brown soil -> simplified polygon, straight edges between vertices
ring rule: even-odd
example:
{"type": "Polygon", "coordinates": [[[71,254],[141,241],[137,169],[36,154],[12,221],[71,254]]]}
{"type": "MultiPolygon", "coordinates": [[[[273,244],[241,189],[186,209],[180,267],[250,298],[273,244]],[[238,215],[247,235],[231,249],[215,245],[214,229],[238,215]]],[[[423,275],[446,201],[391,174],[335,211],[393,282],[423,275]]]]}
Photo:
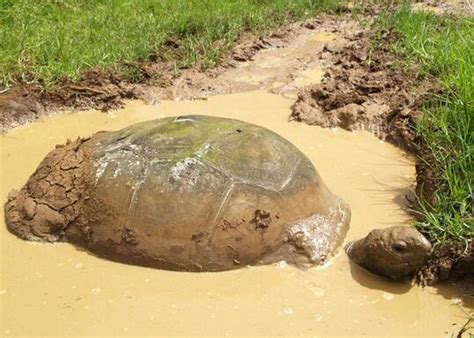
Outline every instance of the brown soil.
{"type": "Polygon", "coordinates": [[[474,243],[472,243],[467,247],[459,243],[444,244],[434,249],[429,260],[418,272],[415,280],[421,285],[433,285],[439,282],[446,281],[451,281],[455,282],[469,293],[474,296],[474,243]]]}
{"type": "MultiPolygon", "coordinates": [[[[40,118],[62,111],[97,109],[105,112],[123,107],[128,99],[140,99],[149,104],[157,104],[160,100],[193,99],[201,99],[203,95],[216,94],[236,90],[226,83],[213,84],[214,78],[241,63],[251,60],[258,51],[266,48],[284,46],[292,36],[296,35],[301,29],[301,25],[297,24],[278,28],[269,37],[256,39],[248,34],[244,34],[235,48],[225,57],[220,66],[213,69],[202,70],[199,65],[189,69],[180,69],[177,75],[173,63],[163,61],[119,64],[115,70],[98,68],[87,71],[77,80],[64,79],[52,88],[45,88],[39,83],[33,84],[20,82],[10,90],[0,92],[0,134],[20,125],[32,122],[40,118]],[[129,72],[138,74],[138,81],[131,78],[129,72]]],[[[173,50],[174,46],[170,45],[170,53],[180,53],[173,50]]]]}
{"type": "Polygon", "coordinates": [[[99,109],[104,111],[121,107],[124,104],[122,99],[130,99],[139,97],[134,86],[124,81],[119,77],[103,70],[93,70],[87,72],[77,81],[65,80],[59,85],[53,88],[46,90],[39,85],[31,84],[20,84],[4,94],[0,94],[0,132],[4,132],[13,127],[34,121],[43,116],[51,115],[54,112],[68,109],[75,110],[83,110],[91,108],[99,109]]]}
{"type": "MultiPolygon", "coordinates": [[[[292,113],[290,119],[324,127],[332,127],[336,126],[349,130],[367,130],[372,132],[380,138],[412,151],[416,148],[414,125],[415,121],[421,117],[421,106],[426,96],[432,94],[436,87],[431,79],[421,78],[412,74],[418,74],[412,70],[406,70],[396,63],[396,56],[389,51],[387,47],[370,49],[374,36],[374,31],[366,30],[351,38],[349,42],[344,46],[328,44],[322,57],[330,64],[324,83],[305,88],[299,93],[298,98],[292,108],[292,113]],[[416,87],[417,95],[412,95],[410,90],[416,87]]],[[[389,40],[394,38],[393,34],[387,32],[382,35],[384,47],[389,40]]]]}

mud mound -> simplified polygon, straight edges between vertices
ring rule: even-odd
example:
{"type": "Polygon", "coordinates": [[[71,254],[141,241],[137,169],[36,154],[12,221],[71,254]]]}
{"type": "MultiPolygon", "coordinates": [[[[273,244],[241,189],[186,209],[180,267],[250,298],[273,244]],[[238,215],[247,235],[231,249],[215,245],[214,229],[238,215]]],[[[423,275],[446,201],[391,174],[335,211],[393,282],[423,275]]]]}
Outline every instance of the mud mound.
{"type": "Polygon", "coordinates": [[[444,281],[451,281],[456,282],[462,280],[463,282],[461,285],[468,293],[474,295],[474,243],[471,243],[467,248],[460,243],[450,243],[435,248],[427,264],[421,268],[416,277],[416,281],[422,285],[432,285],[444,281]]]}
{"type": "Polygon", "coordinates": [[[54,242],[62,238],[71,224],[79,219],[84,200],[88,198],[84,193],[86,189],[86,180],[88,176],[86,168],[83,164],[90,156],[90,149],[82,146],[88,139],[79,139],[73,142],[68,141],[66,145],[56,147],[40,164],[21,191],[12,191],[9,195],[5,210],[6,219],[9,230],[25,240],[54,242]]]}
{"type": "MultiPolygon", "coordinates": [[[[425,79],[417,78],[396,66],[394,54],[384,49],[370,51],[370,42],[373,37],[373,31],[363,31],[352,37],[350,42],[343,48],[329,44],[325,47],[328,53],[322,55],[330,65],[324,83],[307,87],[301,90],[296,101],[292,107],[292,113],[289,119],[326,127],[339,127],[349,130],[367,130],[372,132],[382,139],[393,143],[399,146],[413,151],[415,147],[415,141],[414,122],[421,117],[421,105],[428,92],[433,92],[434,85],[425,79]],[[410,95],[410,87],[416,80],[418,91],[416,96],[410,95]]],[[[386,40],[391,39],[387,32],[382,38],[386,40]]]]}

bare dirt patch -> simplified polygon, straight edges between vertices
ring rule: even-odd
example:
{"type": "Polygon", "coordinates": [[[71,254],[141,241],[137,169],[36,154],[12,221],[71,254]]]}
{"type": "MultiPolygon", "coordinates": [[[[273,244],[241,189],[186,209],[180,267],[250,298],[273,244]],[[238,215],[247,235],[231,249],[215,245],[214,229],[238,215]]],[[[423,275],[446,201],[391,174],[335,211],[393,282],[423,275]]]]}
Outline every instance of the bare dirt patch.
{"type": "MultiPolygon", "coordinates": [[[[346,45],[328,44],[322,56],[329,65],[324,82],[305,88],[298,94],[298,98],[292,108],[291,119],[313,125],[317,125],[325,127],[339,127],[349,130],[367,130],[372,132],[380,138],[412,151],[416,148],[414,124],[422,115],[421,106],[425,98],[436,90],[436,86],[432,79],[422,78],[396,64],[396,56],[387,49],[378,47],[371,50],[371,42],[374,38],[374,31],[366,30],[349,37],[349,41],[346,45]],[[413,96],[412,91],[416,86],[417,94],[413,96]]],[[[382,37],[385,46],[388,39],[394,39],[391,33],[385,32],[382,37]]]]}
{"type": "MultiPolygon", "coordinates": [[[[0,114],[1,132],[17,126],[60,111],[95,109],[106,111],[122,107],[127,99],[140,99],[149,104],[156,104],[163,100],[206,99],[212,95],[261,89],[269,90],[288,97],[296,98],[299,89],[308,84],[319,81],[311,71],[320,69],[324,73],[324,63],[319,59],[326,42],[334,40],[345,41],[345,34],[360,31],[359,24],[346,14],[337,17],[327,16],[303,22],[294,23],[278,29],[265,38],[258,38],[247,34],[243,35],[235,48],[225,57],[220,66],[212,69],[201,69],[199,65],[192,68],[175,70],[174,64],[160,61],[122,64],[114,70],[94,69],[85,73],[76,81],[65,79],[53,88],[46,89],[40,84],[32,84],[24,83],[0,94],[0,114]]],[[[175,49],[170,42],[171,53],[175,49]]]]}

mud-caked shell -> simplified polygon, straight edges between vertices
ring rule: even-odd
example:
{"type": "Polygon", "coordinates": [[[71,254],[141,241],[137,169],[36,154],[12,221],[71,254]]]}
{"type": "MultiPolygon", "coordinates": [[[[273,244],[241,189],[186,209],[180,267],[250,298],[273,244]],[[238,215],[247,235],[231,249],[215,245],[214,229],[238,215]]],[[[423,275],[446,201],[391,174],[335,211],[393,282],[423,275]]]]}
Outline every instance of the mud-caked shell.
{"type": "Polygon", "coordinates": [[[87,139],[80,139],[57,148],[49,153],[21,191],[12,193],[6,206],[7,225],[12,232],[25,239],[45,241],[67,241],[86,248],[97,255],[118,261],[166,269],[190,271],[220,271],[248,265],[273,263],[282,260],[301,266],[318,264],[325,260],[341,242],[348,227],[350,212],[346,204],[327,189],[309,159],[289,142],[273,132],[261,127],[236,120],[204,116],[183,116],[140,123],[115,132],[100,132],[87,139]]]}

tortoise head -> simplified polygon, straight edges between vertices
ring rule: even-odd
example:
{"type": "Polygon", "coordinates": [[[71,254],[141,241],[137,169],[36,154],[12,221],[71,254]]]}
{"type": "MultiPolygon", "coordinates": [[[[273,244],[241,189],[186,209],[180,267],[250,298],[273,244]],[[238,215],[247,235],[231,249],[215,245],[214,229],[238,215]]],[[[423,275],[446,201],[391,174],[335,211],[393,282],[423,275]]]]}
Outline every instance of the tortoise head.
{"type": "Polygon", "coordinates": [[[348,243],[345,248],[347,254],[353,263],[377,275],[392,279],[399,280],[405,279],[414,275],[418,269],[425,264],[429,256],[431,249],[431,244],[423,235],[414,228],[409,226],[395,226],[389,228],[372,230],[366,237],[359,240],[348,243]]]}

